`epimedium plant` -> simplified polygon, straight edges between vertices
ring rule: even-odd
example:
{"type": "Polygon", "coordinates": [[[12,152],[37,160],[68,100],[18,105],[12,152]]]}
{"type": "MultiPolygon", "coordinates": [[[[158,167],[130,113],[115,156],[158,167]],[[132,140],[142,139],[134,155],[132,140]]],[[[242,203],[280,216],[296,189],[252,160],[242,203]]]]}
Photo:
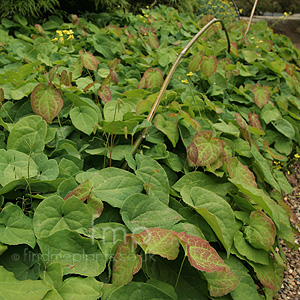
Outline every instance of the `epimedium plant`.
{"type": "Polygon", "coordinates": [[[222,27],[216,23],[210,26],[184,56],[173,72],[166,91],[161,95],[160,89],[178,56],[197,32],[211,20],[209,16],[196,20],[173,9],[162,6],[151,10],[146,9],[139,15],[117,13],[87,20],[73,15],[71,24],[52,16],[46,23],[28,27],[25,19],[19,18],[14,21],[3,19],[0,28],[0,118],[1,131],[0,180],[1,207],[0,220],[0,292],[9,299],[83,299],[144,299],[271,299],[280,288],[284,269],[284,257],[279,238],[295,249],[294,234],[298,234],[299,226],[291,224],[290,218],[296,220],[292,212],[282,201],[282,196],[292,190],[279,165],[287,165],[294,155],[298,156],[299,136],[299,52],[286,37],[274,34],[264,23],[253,24],[245,38],[246,23],[242,21],[227,24],[230,46],[222,27]]]}

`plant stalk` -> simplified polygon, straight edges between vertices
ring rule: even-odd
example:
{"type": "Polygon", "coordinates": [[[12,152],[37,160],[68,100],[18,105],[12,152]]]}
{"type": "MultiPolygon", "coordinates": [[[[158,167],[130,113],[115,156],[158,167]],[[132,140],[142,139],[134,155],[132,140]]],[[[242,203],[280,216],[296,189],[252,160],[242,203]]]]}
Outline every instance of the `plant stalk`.
{"type": "MultiPolygon", "coordinates": [[[[171,79],[173,75],[181,60],[191,47],[204,32],[211,26],[216,22],[220,22],[222,26],[222,28],[225,32],[227,40],[228,46],[227,51],[230,52],[230,41],[228,33],[224,24],[222,20],[214,18],[213,20],[212,20],[203,27],[192,39],[179,54],[176,60],[172,66],[166,78],[163,83],[155,102],[152,107],[151,110],[148,115],[147,119],[150,123],[153,119],[156,111],[166,90],[171,79]]],[[[131,154],[134,155],[141,143],[144,138],[145,138],[148,127],[146,127],[138,137],[135,142],[133,146],[133,148],[131,154]]],[[[124,170],[127,166],[127,162],[126,161],[122,167],[124,170]]]]}
{"type": "Polygon", "coordinates": [[[255,11],[258,1],[259,0],[255,0],[255,2],[253,6],[251,14],[249,20],[247,28],[244,35],[244,40],[250,28],[251,23],[254,15],[255,11]]]}

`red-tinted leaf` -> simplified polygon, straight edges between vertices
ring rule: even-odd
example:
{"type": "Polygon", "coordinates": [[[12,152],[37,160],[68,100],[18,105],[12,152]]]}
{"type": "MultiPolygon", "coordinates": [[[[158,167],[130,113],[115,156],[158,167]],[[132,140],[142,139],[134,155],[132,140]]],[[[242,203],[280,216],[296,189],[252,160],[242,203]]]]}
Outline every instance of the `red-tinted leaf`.
{"type": "Polygon", "coordinates": [[[234,157],[229,160],[227,167],[230,177],[237,180],[243,184],[252,186],[256,188],[257,188],[257,186],[254,175],[247,166],[242,164],[237,158],[238,157],[234,157]]]}
{"type": "Polygon", "coordinates": [[[244,232],[246,236],[246,240],[256,249],[262,249],[266,251],[269,251],[275,242],[276,232],[275,226],[271,218],[268,217],[264,212],[260,211],[251,212],[249,223],[249,226],[246,227],[244,232]]]}
{"type": "Polygon", "coordinates": [[[88,179],[77,187],[67,195],[65,196],[64,200],[66,200],[71,197],[74,196],[75,196],[81,200],[81,201],[85,201],[88,197],[92,189],[93,184],[91,180],[88,179]]]}
{"type": "Polygon", "coordinates": [[[31,94],[31,105],[33,110],[36,114],[41,116],[47,123],[51,123],[54,118],[56,117],[63,106],[63,100],[60,91],[50,84],[46,89],[44,83],[39,83],[33,90],[31,94]]]}
{"type": "Polygon", "coordinates": [[[107,65],[110,69],[115,70],[120,62],[120,59],[118,58],[114,58],[114,59],[109,61],[107,65]]]}
{"type": "Polygon", "coordinates": [[[153,228],[145,230],[139,234],[134,234],[133,237],[139,246],[143,249],[146,254],[150,253],[161,256],[169,260],[173,260],[177,258],[179,251],[179,245],[178,240],[174,234],[174,231],[158,228],[153,228]]]}
{"type": "Polygon", "coordinates": [[[239,113],[235,113],[235,115],[237,123],[240,127],[240,129],[241,133],[245,140],[247,140],[251,146],[251,135],[249,130],[249,126],[248,125],[241,115],[239,113]]]}
{"type": "Polygon", "coordinates": [[[84,89],[83,92],[87,92],[93,85],[94,87],[94,84],[98,82],[97,80],[93,82],[88,84],[84,89]]]}
{"type": "Polygon", "coordinates": [[[116,70],[112,69],[110,69],[110,74],[111,78],[116,85],[118,84],[118,72],[117,74],[116,70]]]}
{"type": "Polygon", "coordinates": [[[96,71],[99,63],[95,56],[91,53],[81,50],[78,52],[80,53],[82,62],[84,67],[87,69],[96,71]]]}
{"type": "Polygon", "coordinates": [[[93,213],[93,218],[95,219],[99,217],[102,213],[104,207],[102,201],[98,198],[92,193],[90,193],[87,198],[87,203],[89,208],[93,213]]]}
{"type": "Polygon", "coordinates": [[[217,58],[215,56],[211,55],[207,57],[204,57],[201,63],[201,66],[200,66],[203,73],[206,77],[208,77],[212,76],[215,72],[217,68],[217,58]]]}
{"type": "Polygon", "coordinates": [[[112,33],[118,37],[121,37],[123,33],[123,30],[119,27],[115,25],[111,25],[111,24],[105,27],[108,31],[112,33]]]}
{"type": "Polygon", "coordinates": [[[240,278],[228,269],[225,269],[219,272],[205,273],[204,275],[206,278],[208,282],[208,286],[210,294],[213,297],[220,297],[225,295],[233,291],[238,285],[240,281],[240,278]]]}
{"type": "Polygon", "coordinates": [[[126,36],[130,35],[129,29],[127,25],[126,24],[123,28],[125,35],[128,35],[126,36]]]}
{"type": "Polygon", "coordinates": [[[111,92],[109,87],[104,85],[105,86],[103,86],[98,90],[98,94],[101,99],[104,103],[106,103],[110,101],[111,101],[111,92]]]}
{"type": "Polygon", "coordinates": [[[251,89],[254,94],[254,101],[256,105],[260,108],[261,108],[266,104],[267,104],[270,98],[270,92],[267,86],[262,86],[258,83],[257,82],[251,89]]]}
{"type": "Polygon", "coordinates": [[[230,270],[223,260],[219,255],[215,249],[205,240],[199,237],[195,237],[187,234],[184,232],[179,233],[174,233],[178,238],[183,247],[188,258],[192,266],[202,271],[211,272],[217,271],[220,272],[224,270],[228,271],[230,270]]]}
{"type": "Polygon", "coordinates": [[[212,137],[212,131],[207,130],[205,131],[201,131],[197,133],[193,138],[191,144],[187,148],[187,152],[188,160],[191,165],[200,166],[210,165],[216,161],[221,156],[223,152],[223,148],[222,143],[219,139],[212,137]]]}
{"type": "MultiPolygon", "coordinates": [[[[146,86],[146,87],[151,89],[152,90],[156,87],[161,87],[161,86],[163,83],[163,75],[162,71],[157,68],[155,70],[152,68],[148,68],[150,69],[146,70],[143,77],[145,78],[146,86]]],[[[139,88],[141,88],[140,86],[139,88]]]]}
{"type": "Polygon", "coordinates": [[[71,14],[72,21],[73,25],[75,25],[73,24],[79,25],[80,20],[78,16],[75,14],[71,14]]]}
{"type": "Polygon", "coordinates": [[[258,115],[253,112],[252,114],[250,111],[248,115],[249,121],[251,125],[252,126],[259,129],[260,130],[262,130],[261,123],[260,123],[258,115]]]}
{"type": "Polygon", "coordinates": [[[180,110],[180,113],[184,120],[193,127],[196,131],[200,131],[201,130],[201,126],[199,122],[192,118],[191,117],[188,113],[182,110],[180,110]]]}
{"type": "Polygon", "coordinates": [[[59,67],[59,65],[55,65],[57,66],[52,67],[47,74],[48,75],[48,79],[51,84],[52,82],[53,81],[55,76],[56,76],[57,70],[59,67]]]}
{"type": "Polygon", "coordinates": [[[138,85],[139,90],[140,89],[147,88],[146,81],[146,80],[145,76],[143,76],[140,81],[138,85]]]}
{"type": "Polygon", "coordinates": [[[238,47],[236,43],[232,42],[230,42],[230,52],[236,56],[240,55],[238,53],[238,47]]]}
{"type": "Polygon", "coordinates": [[[147,27],[146,29],[145,26],[141,25],[140,27],[139,25],[139,28],[142,34],[145,35],[148,33],[147,27]]]}
{"type": "Polygon", "coordinates": [[[4,92],[3,88],[0,88],[0,107],[1,105],[4,100],[4,92]]]}
{"type": "Polygon", "coordinates": [[[201,68],[201,63],[203,59],[204,56],[204,52],[199,52],[195,55],[194,55],[188,66],[188,70],[192,72],[196,72],[200,70],[201,68]]]}
{"type": "Polygon", "coordinates": [[[287,64],[285,69],[288,75],[293,76],[294,74],[294,67],[291,65],[287,64]]]}
{"type": "Polygon", "coordinates": [[[129,34],[127,37],[127,43],[130,45],[136,45],[137,41],[137,39],[138,39],[136,35],[132,34],[129,34]]]}
{"type": "Polygon", "coordinates": [[[264,140],[265,141],[262,141],[263,146],[265,151],[272,156],[272,158],[279,160],[283,160],[287,158],[285,156],[281,156],[271,151],[271,148],[270,150],[268,142],[264,140]]]}
{"type": "Polygon", "coordinates": [[[114,257],[113,263],[112,276],[112,284],[116,286],[120,286],[128,284],[132,279],[134,274],[136,274],[140,269],[142,265],[142,260],[140,255],[136,255],[135,251],[136,245],[130,235],[127,235],[125,241],[121,244],[119,246],[114,257]]]}
{"type": "Polygon", "coordinates": [[[65,70],[63,70],[61,74],[61,80],[60,78],[61,84],[63,84],[67,86],[71,86],[72,78],[72,72],[69,72],[69,73],[65,70]]]}
{"type": "Polygon", "coordinates": [[[153,48],[157,49],[159,48],[159,44],[157,36],[154,32],[150,31],[149,30],[148,37],[148,44],[153,48]]]}
{"type": "Polygon", "coordinates": [[[41,25],[39,24],[35,24],[35,27],[42,36],[45,37],[45,32],[41,25]]]}

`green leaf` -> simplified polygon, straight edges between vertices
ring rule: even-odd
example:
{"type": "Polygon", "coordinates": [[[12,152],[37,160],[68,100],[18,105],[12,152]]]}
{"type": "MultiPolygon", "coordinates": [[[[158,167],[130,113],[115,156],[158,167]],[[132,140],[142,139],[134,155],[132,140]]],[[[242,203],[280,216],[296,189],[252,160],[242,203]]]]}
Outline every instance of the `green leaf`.
{"type": "Polygon", "coordinates": [[[141,300],[139,299],[148,300],[152,300],[156,299],[161,300],[176,300],[178,299],[169,294],[169,290],[166,291],[149,284],[141,282],[132,282],[127,285],[121,287],[117,289],[109,296],[108,300],[141,300]]]}
{"type": "Polygon", "coordinates": [[[256,263],[267,265],[269,263],[268,258],[268,254],[266,251],[253,248],[246,240],[242,232],[239,231],[235,234],[234,239],[234,245],[237,249],[238,253],[247,258],[247,259],[256,263]]]}
{"type": "Polygon", "coordinates": [[[169,47],[167,48],[159,49],[157,52],[158,57],[158,61],[160,65],[160,66],[165,67],[169,64],[173,64],[177,57],[177,52],[174,50],[176,49],[170,48],[169,47]]]}
{"type": "Polygon", "coordinates": [[[134,234],[133,237],[136,242],[143,250],[147,254],[151,253],[152,254],[159,255],[169,260],[173,260],[177,258],[179,251],[179,243],[174,231],[158,228],[150,228],[145,230],[139,234],[134,234]]]}
{"type": "Polygon", "coordinates": [[[154,228],[156,227],[166,229],[170,228],[181,220],[183,220],[182,216],[172,209],[160,201],[147,196],[143,194],[132,194],[131,196],[127,197],[123,204],[121,208],[121,215],[124,222],[129,229],[134,233],[138,233],[148,228],[154,228]]]}
{"type": "Polygon", "coordinates": [[[80,50],[79,53],[80,54],[83,65],[86,69],[91,70],[97,71],[97,68],[99,63],[98,61],[93,54],[86,51],[80,50]]]}
{"type": "Polygon", "coordinates": [[[209,290],[211,296],[216,297],[220,297],[225,295],[233,291],[238,285],[240,281],[240,278],[232,272],[225,269],[221,270],[223,271],[217,272],[217,271],[209,273],[205,273],[204,275],[208,282],[208,286],[209,290]]]}
{"type": "Polygon", "coordinates": [[[249,63],[251,63],[255,61],[260,58],[260,56],[257,52],[250,50],[242,49],[242,53],[244,57],[245,60],[249,63]]]}
{"type": "Polygon", "coordinates": [[[293,126],[287,120],[283,119],[279,119],[272,122],[272,125],[281,133],[285,136],[290,139],[293,139],[295,136],[295,131],[293,126]]]}
{"type": "Polygon", "coordinates": [[[172,121],[169,119],[166,120],[163,115],[159,114],[158,114],[155,119],[154,123],[156,128],[165,134],[171,142],[173,146],[175,148],[179,138],[179,136],[177,126],[177,119],[173,121],[172,121]]]}
{"type": "Polygon", "coordinates": [[[98,122],[98,115],[96,111],[94,109],[87,106],[84,106],[80,107],[76,107],[72,108],[70,112],[70,116],[72,123],[75,127],[76,128],[81,131],[88,135],[90,135],[94,130],[95,126],[98,122]]]}
{"type": "Polygon", "coordinates": [[[235,217],[233,212],[230,206],[227,201],[213,192],[201,187],[189,187],[187,184],[180,192],[182,196],[184,202],[195,209],[207,222],[211,227],[225,248],[228,254],[230,251],[230,249],[233,242],[233,238],[236,231],[235,226],[235,217]]]}
{"type": "Polygon", "coordinates": [[[196,133],[187,149],[188,160],[191,165],[199,166],[203,166],[213,164],[221,156],[223,152],[223,148],[222,144],[219,139],[213,137],[212,131],[207,130],[205,131],[201,131],[196,133]]]}
{"type": "Polygon", "coordinates": [[[282,118],[280,111],[275,107],[273,103],[269,102],[263,107],[261,113],[261,118],[266,122],[264,123],[268,124],[273,121],[275,121],[282,118]]]}
{"type": "Polygon", "coordinates": [[[83,237],[78,233],[67,230],[61,230],[53,233],[52,235],[38,239],[38,244],[41,250],[42,256],[50,262],[59,262],[63,268],[63,274],[78,274],[92,277],[97,276],[103,272],[106,266],[105,257],[102,252],[98,249],[97,244],[91,239],[83,237]]]}
{"type": "Polygon", "coordinates": [[[88,229],[92,227],[92,213],[88,207],[78,198],[74,196],[69,198],[65,201],[60,196],[54,195],[45,199],[40,203],[36,209],[33,219],[33,223],[35,234],[37,238],[48,237],[56,232],[64,229],[68,229],[80,232],[81,233],[87,232],[88,229]]]}
{"type": "Polygon", "coordinates": [[[65,280],[62,285],[58,290],[59,294],[61,295],[64,300],[79,300],[83,299],[88,300],[96,300],[100,298],[102,294],[102,291],[103,283],[98,281],[94,278],[90,277],[85,278],[75,277],[70,277],[65,280]]]}
{"type": "Polygon", "coordinates": [[[116,286],[122,286],[128,284],[132,279],[134,274],[136,274],[140,269],[142,265],[142,259],[140,255],[136,255],[136,250],[135,252],[137,246],[134,242],[131,236],[127,235],[123,243],[120,244],[114,256],[112,274],[112,284],[116,286]]]}
{"type": "Polygon", "coordinates": [[[276,232],[275,226],[271,218],[269,218],[266,214],[261,211],[256,211],[251,213],[250,218],[249,226],[246,227],[245,230],[246,239],[253,247],[258,249],[262,249],[266,251],[269,251],[275,242],[276,232]]]}
{"type": "Polygon", "coordinates": [[[142,180],[147,193],[147,195],[164,203],[165,204],[169,204],[169,184],[167,175],[165,171],[158,162],[151,158],[143,155],[137,154],[135,157],[137,165],[137,169],[135,172],[138,178],[142,180]]]}
{"type": "Polygon", "coordinates": [[[33,248],[35,247],[36,241],[33,230],[32,219],[26,216],[25,215],[20,207],[16,205],[10,205],[5,207],[4,207],[0,214],[0,242],[10,245],[27,244],[33,248]]]}
{"type": "Polygon", "coordinates": [[[47,264],[46,262],[44,270],[41,272],[40,276],[42,280],[46,282],[52,286],[57,289],[57,288],[61,287],[63,280],[63,274],[62,265],[59,263],[55,263],[47,264]]]}
{"type": "Polygon", "coordinates": [[[39,280],[33,280],[35,281],[29,280],[19,281],[14,277],[13,273],[9,272],[0,265],[0,294],[2,299],[7,300],[13,300],[17,299],[28,300],[38,300],[42,299],[51,288],[41,281],[39,280]]]}
{"type": "Polygon", "coordinates": [[[250,185],[256,188],[257,188],[257,186],[254,175],[247,166],[242,164],[238,159],[237,157],[232,157],[234,158],[231,158],[227,165],[228,170],[229,174],[232,179],[237,179],[241,182],[247,185],[250,185]]]}
{"type": "Polygon", "coordinates": [[[35,152],[40,152],[44,150],[45,145],[45,141],[47,133],[47,123],[39,116],[35,115],[31,115],[23,118],[18,121],[12,128],[8,137],[7,144],[7,149],[12,149],[29,154],[35,152]]]}
{"type": "Polygon", "coordinates": [[[38,170],[36,165],[34,161],[30,159],[28,155],[24,153],[14,150],[8,150],[0,149],[0,185],[4,186],[13,181],[20,178],[28,178],[36,176],[38,174],[38,170]]]}
{"type": "Polygon", "coordinates": [[[159,44],[157,36],[154,32],[150,31],[147,32],[148,36],[147,41],[148,39],[148,44],[153,48],[157,49],[159,48],[159,44]]]}
{"type": "Polygon", "coordinates": [[[31,105],[33,110],[36,114],[41,116],[47,123],[51,124],[53,119],[57,116],[63,106],[63,100],[61,96],[61,92],[57,89],[51,83],[47,88],[43,83],[39,83],[34,89],[31,95],[31,105]]]}
{"type": "Polygon", "coordinates": [[[76,180],[81,183],[89,179],[93,182],[93,193],[100,199],[105,202],[106,202],[115,207],[121,207],[125,199],[130,195],[142,191],[143,187],[143,182],[130,172],[124,170],[111,167],[99,171],[97,170],[93,170],[83,173],[81,173],[76,176],[76,180]]]}
{"type": "Polygon", "coordinates": [[[91,192],[93,183],[92,185],[92,183],[91,180],[87,179],[86,181],[81,184],[69,193],[64,197],[64,200],[66,200],[71,197],[74,196],[75,196],[81,200],[81,201],[85,201],[87,199],[91,192]]]}

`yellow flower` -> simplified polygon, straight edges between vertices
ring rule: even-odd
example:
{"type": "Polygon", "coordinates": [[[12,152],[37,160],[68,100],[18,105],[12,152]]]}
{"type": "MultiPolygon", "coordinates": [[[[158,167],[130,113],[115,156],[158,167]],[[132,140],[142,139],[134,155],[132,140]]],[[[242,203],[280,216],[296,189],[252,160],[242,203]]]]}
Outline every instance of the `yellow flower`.
{"type": "Polygon", "coordinates": [[[188,83],[188,80],[186,78],[185,80],[181,80],[182,83],[188,83]]]}
{"type": "Polygon", "coordinates": [[[75,38],[74,37],[72,34],[68,36],[67,40],[71,40],[75,38]]]}
{"type": "Polygon", "coordinates": [[[297,152],[294,156],[296,158],[300,158],[300,156],[297,152]]]}
{"type": "Polygon", "coordinates": [[[189,73],[185,75],[189,76],[192,76],[193,74],[193,72],[189,72],[189,73]]]}
{"type": "Polygon", "coordinates": [[[64,38],[62,37],[59,38],[60,43],[64,43],[64,38]]]}
{"type": "Polygon", "coordinates": [[[61,30],[57,30],[56,32],[61,38],[63,36],[63,32],[61,30]]]}
{"type": "Polygon", "coordinates": [[[52,41],[58,41],[58,38],[56,37],[51,40],[52,41]]]}
{"type": "Polygon", "coordinates": [[[178,79],[179,80],[182,78],[179,76],[178,79]]]}

